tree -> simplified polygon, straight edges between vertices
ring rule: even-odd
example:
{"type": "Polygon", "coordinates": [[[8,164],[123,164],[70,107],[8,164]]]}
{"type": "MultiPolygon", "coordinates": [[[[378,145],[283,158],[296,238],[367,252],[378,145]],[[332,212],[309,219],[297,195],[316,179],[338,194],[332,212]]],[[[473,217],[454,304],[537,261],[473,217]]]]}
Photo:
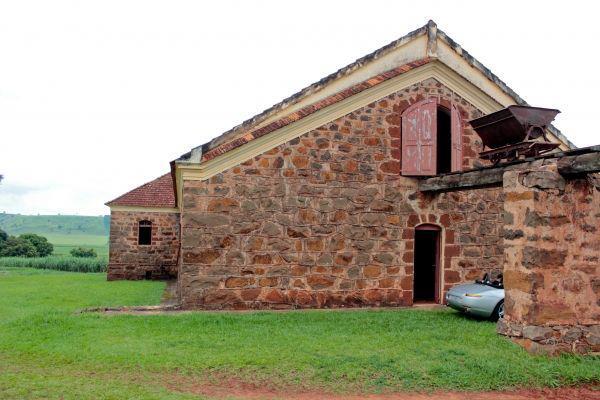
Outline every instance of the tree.
{"type": "Polygon", "coordinates": [[[35,247],[37,252],[38,256],[43,257],[51,255],[53,251],[53,245],[48,242],[47,238],[36,234],[28,233],[27,234],[23,234],[19,236],[19,237],[28,241],[35,247]]]}
{"type": "Polygon", "coordinates": [[[75,248],[71,249],[70,254],[74,257],[93,258],[97,257],[97,254],[95,250],[91,248],[86,248],[78,247],[80,248],[75,248]]]}
{"type": "Polygon", "coordinates": [[[1,228],[0,231],[0,255],[8,238],[8,234],[4,231],[1,228]]]}
{"type": "Polygon", "coordinates": [[[37,250],[33,244],[29,241],[25,239],[18,237],[11,236],[5,241],[0,249],[0,256],[7,257],[34,257],[38,256],[37,250]]]}

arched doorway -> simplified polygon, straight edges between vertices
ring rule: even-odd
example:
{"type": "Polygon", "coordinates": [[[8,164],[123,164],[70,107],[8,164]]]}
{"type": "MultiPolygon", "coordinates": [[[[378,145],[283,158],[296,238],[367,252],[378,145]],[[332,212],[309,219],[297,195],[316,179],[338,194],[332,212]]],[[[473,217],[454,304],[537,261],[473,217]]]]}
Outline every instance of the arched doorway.
{"type": "Polygon", "coordinates": [[[440,273],[440,253],[441,229],[439,226],[431,224],[422,224],[415,228],[413,287],[413,302],[434,302],[439,303],[440,273]]]}

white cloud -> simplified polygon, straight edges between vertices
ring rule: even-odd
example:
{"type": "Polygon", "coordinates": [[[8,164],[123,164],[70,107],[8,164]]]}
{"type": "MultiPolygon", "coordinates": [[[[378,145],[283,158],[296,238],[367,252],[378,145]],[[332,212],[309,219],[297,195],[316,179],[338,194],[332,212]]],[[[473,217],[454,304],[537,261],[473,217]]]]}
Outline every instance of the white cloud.
{"type": "Polygon", "coordinates": [[[594,41],[600,30],[593,3],[503,1],[502,5],[477,1],[397,2],[331,1],[279,2],[114,1],[92,2],[58,1],[8,1],[0,3],[0,172],[7,178],[0,186],[0,209],[8,212],[101,214],[109,211],[102,203],[167,171],[169,161],[337,69],[426,23],[430,18],[533,105],[556,107],[563,111],[555,123],[579,147],[599,143],[595,135],[596,94],[600,83],[594,67],[599,63],[594,41]],[[9,190],[9,185],[46,188],[18,194],[9,190]]]}

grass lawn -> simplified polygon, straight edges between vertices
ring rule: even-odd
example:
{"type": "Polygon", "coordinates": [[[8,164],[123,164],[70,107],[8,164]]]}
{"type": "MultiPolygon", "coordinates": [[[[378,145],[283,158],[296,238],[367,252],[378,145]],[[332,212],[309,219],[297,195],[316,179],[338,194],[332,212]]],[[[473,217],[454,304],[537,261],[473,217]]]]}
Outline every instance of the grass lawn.
{"type": "Polygon", "coordinates": [[[457,390],[486,390],[526,386],[532,387],[598,383],[600,379],[600,358],[568,356],[552,358],[532,356],[495,333],[495,323],[469,319],[449,310],[430,311],[410,309],[382,310],[231,313],[195,313],[150,316],[79,314],[75,312],[83,307],[158,304],[164,285],[159,282],[107,282],[104,274],[86,274],[39,270],[0,268],[0,398],[108,399],[112,398],[185,399],[192,396],[168,390],[167,383],[182,379],[234,379],[283,387],[291,386],[345,392],[452,389],[457,390]]]}

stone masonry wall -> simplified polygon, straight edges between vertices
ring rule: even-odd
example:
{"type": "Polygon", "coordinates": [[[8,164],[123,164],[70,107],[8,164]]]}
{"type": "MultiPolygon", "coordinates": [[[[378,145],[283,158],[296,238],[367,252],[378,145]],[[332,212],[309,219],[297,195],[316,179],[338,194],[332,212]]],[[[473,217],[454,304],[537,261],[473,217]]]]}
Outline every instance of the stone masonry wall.
{"type": "Polygon", "coordinates": [[[600,187],[595,177],[590,175],[568,180],[559,175],[555,164],[527,170],[506,172],[504,176],[505,206],[505,257],[504,274],[506,291],[505,306],[506,317],[498,325],[499,332],[512,337],[530,351],[547,353],[600,351],[600,187]]]}
{"type": "MultiPolygon", "coordinates": [[[[213,177],[207,181],[183,181],[182,238],[178,280],[182,306],[187,307],[214,308],[241,308],[342,307],[412,304],[414,227],[420,223],[436,223],[442,227],[442,265],[446,290],[453,284],[472,279],[502,266],[502,251],[500,233],[502,192],[499,187],[429,196],[417,193],[417,179],[400,176],[400,114],[408,106],[426,97],[435,96],[446,106],[453,102],[459,106],[464,121],[482,115],[479,111],[436,81],[430,79],[360,109],[213,177]]],[[[474,166],[481,143],[469,127],[464,127],[464,167],[474,166]]]]}
{"type": "Polygon", "coordinates": [[[442,227],[443,231],[442,263],[443,267],[444,297],[446,291],[456,284],[470,282],[482,278],[484,273],[488,273],[495,277],[502,272],[504,251],[502,238],[503,204],[504,195],[501,188],[494,187],[446,192],[433,195],[419,195],[422,199],[416,208],[420,210],[419,223],[432,222],[442,227]]]}
{"type": "Polygon", "coordinates": [[[179,213],[111,211],[110,242],[108,273],[108,280],[129,279],[144,279],[148,277],[152,279],[162,279],[177,276],[177,258],[179,250],[179,213]],[[152,222],[152,238],[151,245],[138,245],[138,223],[142,220],[148,220],[152,222]]]}

